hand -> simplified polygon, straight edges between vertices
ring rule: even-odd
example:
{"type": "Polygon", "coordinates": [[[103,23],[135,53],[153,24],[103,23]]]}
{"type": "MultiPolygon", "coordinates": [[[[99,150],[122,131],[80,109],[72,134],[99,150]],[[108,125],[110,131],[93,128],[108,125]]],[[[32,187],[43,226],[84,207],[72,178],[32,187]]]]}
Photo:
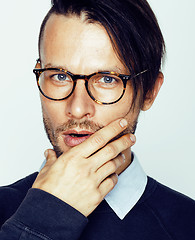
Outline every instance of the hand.
{"type": "Polygon", "coordinates": [[[113,122],[95,133],[86,140],[63,154],[57,159],[54,150],[47,150],[47,160],[46,164],[37,177],[37,178],[33,185],[33,188],[39,188],[57,197],[73,207],[87,217],[100,203],[107,194],[113,189],[117,182],[117,176],[115,173],[118,168],[125,162],[121,152],[132,146],[136,142],[132,142],[129,134],[127,134],[114,141],[110,141],[126,128],[127,124],[126,120],[122,120],[120,119],[113,122]]]}

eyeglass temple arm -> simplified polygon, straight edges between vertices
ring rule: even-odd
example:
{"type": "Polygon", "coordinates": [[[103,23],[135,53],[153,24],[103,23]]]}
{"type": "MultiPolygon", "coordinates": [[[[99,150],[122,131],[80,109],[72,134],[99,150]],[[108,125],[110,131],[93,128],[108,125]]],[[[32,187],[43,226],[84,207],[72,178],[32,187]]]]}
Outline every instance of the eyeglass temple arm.
{"type": "Polygon", "coordinates": [[[133,78],[138,76],[148,71],[148,69],[145,70],[133,76],[133,78]]]}

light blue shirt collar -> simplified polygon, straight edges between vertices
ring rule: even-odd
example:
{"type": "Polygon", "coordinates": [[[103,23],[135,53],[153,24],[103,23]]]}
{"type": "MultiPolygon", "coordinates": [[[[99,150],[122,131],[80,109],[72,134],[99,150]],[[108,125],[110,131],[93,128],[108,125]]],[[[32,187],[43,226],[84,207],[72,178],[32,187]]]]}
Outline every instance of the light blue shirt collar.
{"type": "Polygon", "coordinates": [[[130,165],[127,169],[126,169],[119,175],[117,184],[116,185],[112,191],[106,195],[105,199],[106,201],[120,219],[122,220],[136,204],[143,194],[147,184],[147,177],[134,153],[134,157],[133,161],[130,165]]]}

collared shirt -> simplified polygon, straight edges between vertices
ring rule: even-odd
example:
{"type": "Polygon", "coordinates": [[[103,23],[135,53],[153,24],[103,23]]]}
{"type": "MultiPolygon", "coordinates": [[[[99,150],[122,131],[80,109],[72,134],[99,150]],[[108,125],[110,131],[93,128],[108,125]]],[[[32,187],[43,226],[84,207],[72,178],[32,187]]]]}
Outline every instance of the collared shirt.
{"type": "Polygon", "coordinates": [[[106,201],[116,214],[121,220],[126,216],[135,205],[141,197],[146,187],[147,183],[147,176],[143,170],[135,154],[133,153],[134,156],[133,161],[129,166],[128,168],[127,168],[119,175],[117,184],[116,185],[112,191],[106,195],[105,199],[106,201]]]}
{"type": "MultiPolygon", "coordinates": [[[[145,189],[147,184],[147,176],[143,170],[135,154],[133,152],[133,160],[129,167],[124,170],[118,177],[118,181],[116,185],[112,191],[106,195],[105,199],[106,201],[112,209],[121,220],[126,216],[135,205],[141,197],[144,192],[145,189]]],[[[42,163],[40,170],[45,166],[46,160],[42,163]]]]}

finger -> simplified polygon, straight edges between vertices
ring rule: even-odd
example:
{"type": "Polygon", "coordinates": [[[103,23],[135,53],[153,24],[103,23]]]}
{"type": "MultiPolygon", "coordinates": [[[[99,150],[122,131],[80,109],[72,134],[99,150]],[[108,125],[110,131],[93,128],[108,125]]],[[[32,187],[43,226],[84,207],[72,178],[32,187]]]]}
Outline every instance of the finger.
{"type": "Polygon", "coordinates": [[[99,189],[100,192],[103,199],[113,188],[114,188],[118,181],[118,176],[117,174],[113,174],[107,178],[100,184],[99,189]]]}
{"type": "Polygon", "coordinates": [[[127,134],[110,143],[100,150],[90,157],[90,161],[93,161],[94,163],[94,171],[95,171],[107,162],[119,155],[122,152],[127,149],[131,147],[135,144],[135,136],[132,134],[127,134]]]}
{"type": "Polygon", "coordinates": [[[102,182],[108,177],[114,173],[116,173],[117,169],[122,166],[125,162],[125,160],[123,156],[121,155],[123,154],[119,154],[115,159],[111,160],[105,164],[100,168],[97,170],[96,175],[97,180],[96,181],[98,185],[102,182]]]}
{"type": "Polygon", "coordinates": [[[127,121],[125,119],[121,119],[113,122],[101,129],[92,135],[89,138],[79,145],[75,147],[75,151],[77,148],[83,158],[84,157],[88,157],[101,148],[108,142],[113,138],[116,136],[125,129],[127,125],[127,121]]]}

